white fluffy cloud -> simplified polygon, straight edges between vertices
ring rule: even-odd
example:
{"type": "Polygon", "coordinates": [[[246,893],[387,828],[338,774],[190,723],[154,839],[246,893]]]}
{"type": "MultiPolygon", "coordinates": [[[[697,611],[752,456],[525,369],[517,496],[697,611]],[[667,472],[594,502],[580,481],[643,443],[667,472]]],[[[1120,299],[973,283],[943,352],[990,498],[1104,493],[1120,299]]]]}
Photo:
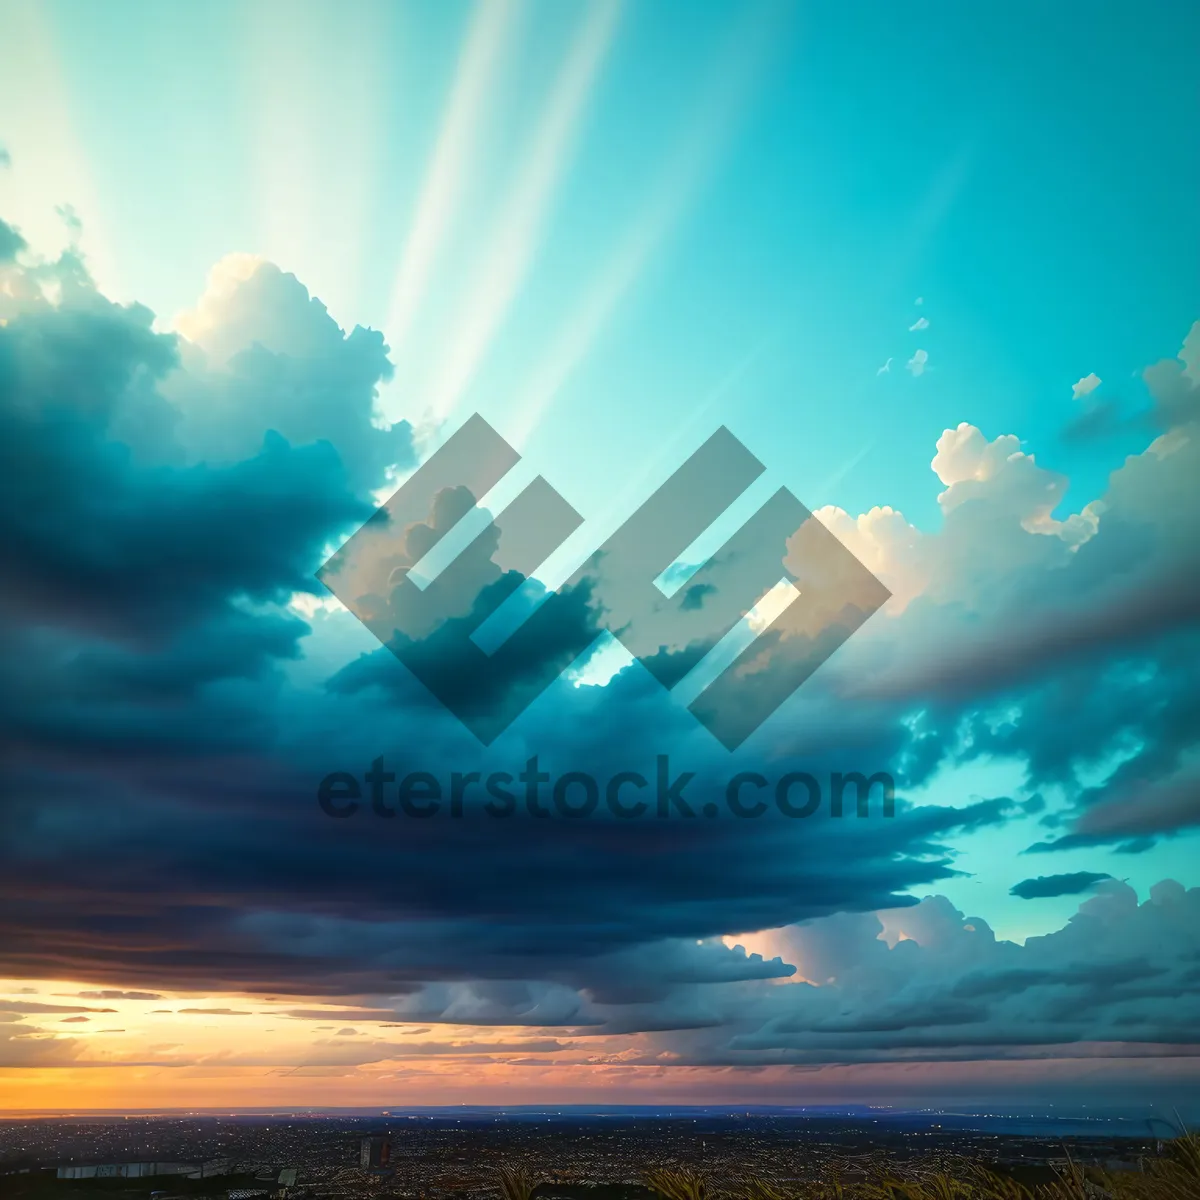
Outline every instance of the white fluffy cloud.
{"type": "Polygon", "coordinates": [[[233,253],[211,270],[207,287],[196,308],[177,317],[175,327],[184,340],[180,344],[181,369],[166,379],[161,390],[181,414],[176,434],[192,462],[233,463],[257,452],[267,431],[275,431],[297,447],[323,441],[333,444],[358,487],[376,487],[389,468],[412,465],[411,429],[406,422],[385,426],[376,415],[377,387],[393,375],[382,333],[358,327],[346,334],[323,305],[294,275],[257,256],[233,253]]]}
{"type": "Polygon", "coordinates": [[[1160,1047],[1196,1044],[1200,1020],[1200,996],[1196,987],[1200,957],[1200,889],[1186,890],[1173,879],[1157,884],[1143,903],[1127,884],[1108,879],[1059,931],[1018,944],[997,939],[984,919],[959,913],[943,896],[929,896],[913,907],[868,914],[843,914],[747,938],[747,944],[797,966],[797,977],[768,984],[739,984],[707,1002],[722,1021],[703,1032],[668,1034],[662,1040],[687,1061],[740,1063],[877,1061],[894,1058],[1034,1057],[1095,1052],[1096,1044],[1124,1043],[1124,1053],[1155,1055],[1160,1047]]]}
{"type": "Polygon", "coordinates": [[[1154,1056],[1167,1047],[1196,1045],[1200,1028],[1200,891],[1164,879],[1143,902],[1126,883],[1105,879],[1060,930],[1019,944],[997,939],[985,919],[960,912],[943,896],[929,895],[912,907],[864,913],[843,913],[793,926],[717,941],[667,943],[630,952],[637,961],[600,960],[590,986],[517,981],[438,984],[353,1014],[356,1022],[420,1021],[424,1023],[559,1029],[583,1040],[646,1033],[641,1050],[624,1050],[627,1063],[669,1060],[682,1064],[742,1065],[1085,1056],[1121,1044],[1120,1054],[1154,1056]]]}

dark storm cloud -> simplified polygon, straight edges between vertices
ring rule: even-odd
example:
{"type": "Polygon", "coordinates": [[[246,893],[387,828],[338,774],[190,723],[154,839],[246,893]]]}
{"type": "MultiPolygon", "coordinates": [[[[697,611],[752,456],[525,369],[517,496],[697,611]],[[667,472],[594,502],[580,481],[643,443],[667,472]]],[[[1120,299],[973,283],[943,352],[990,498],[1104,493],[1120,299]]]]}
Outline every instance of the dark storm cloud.
{"type": "MultiPolygon", "coordinates": [[[[1193,828],[1200,824],[1200,771],[1191,766],[1185,766],[1162,780],[1139,778],[1132,772],[1120,768],[1104,787],[1087,790],[1081,797],[1080,810],[1069,832],[1029,847],[1031,854],[1115,843],[1128,853],[1141,853],[1153,846],[1157,835],[1193,828]]],[[[1188,697],[1173,703],[1184,718],[1196,712],[1196,704],[1188,697]]],[[[1145,772],[1147,763],[1139,759],[1134,760],[1139,773],[1145,772]]],[[[1173,766],[1176,760],[1173,756],[1166,765],[1173,766]]]]}
{"type": "Polygon", "coordinates": [[[1028,878],[1014,885],[1010,890],[1011,895],[1024,899],[1044,898],[1078,894],[1090,889],[1098,882],[1111,877],[1107,873],[1087,872],[1072,873],[1028,878]]]}
{"type": "MultiPolygon", "coordinates": [[[[1119,590],[1105,605],[1093,611],[1049,610],[996,632],[996,641],[974,647],[971,653],[936,663],[923,675],[892,682],[893,695],[923,694],[952,702],[978,698],[984,688],[1004,695],[1019,686],[1035,686],[1053,672],[1081,661],[1094,662],[1097,656],[1108,660],[1157,640],[1164,640],[1177,629],[1195,625],[1200,617],[1200,563],[1191,563],[1172,576],[1152,578],[1139,587],[1119,590]]],[[[1082,575],[1087,570],[1090,542],[1081,547],[1075,560],[1082,575]]]]}
{"type": "Polygon", "coordinates": [[[1171,777],[1145,786],[1123,780],[1115,787],[1104,789],[1080,817],[1076,825],[1076,837],[1098,836],[1108,839],[1178,830],[1200,825],[1200,769],[1184,767],[1171,777]]]}
{"type": "Polygon", "coordinates": [[[359,658],[336,673],[327,683],[333,693],[352,693],[372,688],[407,689],[412,674],[423,680],[441,701],[452,706],[461,719],[487,721],[490,715],[519,710],[594,644],[599,632],[586,587],[565,589],[538,610],[535,653],[527,653],[532,633],[510,639],[490,659],[490,669],[485,675],[475,669],[478,651],[468,635],[506,597],[512,595],[525,579],[514,571],[493,580],[475,596],[471,611],[462,617],[449,617],[431,636],[417,641],[396,630],[387,648],[359,658]],[[404,655],[404,666],[397,661],[396,651],[404,655]]]}
{"type": "Polygon", "coordinates": [[[6,465],[0,480],[0,523],[7,581],[5,609],[42,639],[65,627],[113,640],[105,646],[48,647],[56,681],[106,694],[132,688],[175,688],[256,669],[265,659],[292,652],[304,624],[278,617],[249,621],[238,605],[278,601],[296,590],[313,590],[311,567],[329,533],[364,513],[336,447],[326,440],[293,447],[272,427],[260,428],[258,449],[242,461],[221,465],[181,463],[184,447],[175,439],[180,415],[158,392],[179,366],[175,337],[153,333],[149,311],[112,305],[72,274],[59,274],[63,302],[53,308],[35,293],[12,305],[0,338],[0,429],[6,465]],[[131,648],[152,649],[150,660],[130,657],[131,648]],[[76,676],[67,682],[57,669],[65,665],[76,676]]]}
{"type": "MultiPolygon", "coordinates": [[[[875,986],[915,953],[889,951],[864,913],[898,908],[954,873],[951,839],[1024,812],[1017,798],[992,798],[952,809],[909,804],[903,786],[929,779],[971,729],[975,747],[1027,757],[1037,778],[1059,778],[1090,741],[1134,728],[1146,737],[1141,762],[1164,772],[1190,744],[1186,718],[1172,711],[1192,663],[1188,609],[1140,610],[1125,621],[1120,593],[1091,586],[1119,566],[1147,570],[1170,555],[1133,533],[1144,464],[1134,465],[1106,553],[1024,530],[1011,494],[972,497],[948,527],[945,557],[1030,619],[1013,653],[980,655],[974,684],[926,670],[898,692],[888,657],[853,641],[739,751],[730,755],[637,664],[599,688],[559,679],[487,750],[347,614],[286,608],[292,592],[317,593],[316,567],[365,517],[371,492],[413,461],[408,426],[377,427],[375,387],[391,373],[381,337],[359,329],[347,336],[295,279],[266,264],[233,263],[182,327],[187,341],[155,332],[146,310],[109,305],[72,260],[53,267],[64,298],[52,306],[26,269],[6,265],[11,291],[0,295],[0,482],[9,586],[3,649],[8,768],[0,810],[0,970],[15,976],[86,979],[116,989],[265,989],[280,995],[347,998],[344,1015],[297,1006],[296,1018],[544,1026],[696,1037],[697,1060],[815,1061],[832,1052],[868,1056],[915,1045],[949,1050],[958,1029],[1005,1046],[1024,1013],[984,1014],[993,992],[954,993],[963,966],[930,991],[907,979],[900,995],[875,986]],[[895,817],[640,820],[441,817],[424,821],[374,815],[364,781],[365,808],[354,820],[332,821],[316,805],[317,782],[333,770],[362,776],[379,756],[389,772],[520,772],[535,754],[547,773],[640,771],[653,791],[658,756],[694,776],[685,797],[696,813],[738,772],[893,770],[902,784],[895,817]],[[1038,671],[1047,571],[1113,604],[1082,624],[1078,648],[1038,671]],[[775,928],[807,929],[799,962],[724,945],[723,934],[775,928]],[[1099,680],[1145,649],[1160,669],[1137,675],[1142,703],[1134,723],[1099,680]],[[1023,714],[1011,727],[984,720],[980,699],[1014,695],[1023,714]],[[858,971],[874,982],[844,1013],[843,994],[809,996],[858,971]],[[877,688],[847,704],[846,675],[865,663],[877,688]],[[837,944],[823,920],[855,934],[837,944]]],[[[555,605],[560,621],[540,649],[557,670],[595,638],[583,590],[555,605]]],[[[479,705],[529,685],[530,662],[516,658],[476,695],[471,677],[431,651],[430,665],[479,705]]],[[[943,604],[935,591],[906,617],[915,639],[979,620],[960,595],[943,604]]],[[[1045,971],[1000,949],[965,940],[964,959],[976,971],[1045,971]]],[[[1149,1007],[1127,1036],[1149,1035],[1162,994],[1109,980],[1097,982],[1149,1007]]],[[[1021,1032],[1047,1044],[1057,1030],[1021,1032]]]]}

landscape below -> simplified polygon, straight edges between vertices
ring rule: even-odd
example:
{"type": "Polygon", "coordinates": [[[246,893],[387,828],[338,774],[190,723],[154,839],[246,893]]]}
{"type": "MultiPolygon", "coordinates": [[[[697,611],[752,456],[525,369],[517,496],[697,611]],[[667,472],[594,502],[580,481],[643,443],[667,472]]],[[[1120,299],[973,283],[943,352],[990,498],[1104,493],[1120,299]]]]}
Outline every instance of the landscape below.
{"type": "Polygon", "coordinates": [[[0,1120],[0,1200],[339,1200],[359,1196],[390,1200],[952,1200],[1200,1200],[1200,1136],[1158,1117],[1140,1121],[1095,1115],[1087,1118],[1039,1118],[1031,1114],[965,1114],[863,1109],[855,1112],[699,1112],[695,1115],[474,1110],[344,1116],[287,1114],[240,1116],[25,1117],[0,1120]]]}

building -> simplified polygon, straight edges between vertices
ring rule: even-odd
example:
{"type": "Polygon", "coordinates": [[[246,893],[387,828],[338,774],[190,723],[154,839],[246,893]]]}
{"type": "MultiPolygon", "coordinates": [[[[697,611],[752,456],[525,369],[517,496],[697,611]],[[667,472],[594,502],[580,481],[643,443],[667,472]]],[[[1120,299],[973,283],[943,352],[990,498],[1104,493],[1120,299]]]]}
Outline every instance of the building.
{"type": "Polygon", "coordinates": [[[365,1169],[381,1169],[387,1167],[390,1159],[390,1139],[384,1135],[362,1138],[360,1146],[360,1168],[365,1169]]]}
{"type": "Polygon", "coordinates": [[[199,1174],[192,1174],[204,1169],[194,1164],[156,1162],[58,1166],[56,1173],[57,1179],[138,1178],[161,1175],[187,1175],[191,1177],[200,1178],[199,1174]]]}

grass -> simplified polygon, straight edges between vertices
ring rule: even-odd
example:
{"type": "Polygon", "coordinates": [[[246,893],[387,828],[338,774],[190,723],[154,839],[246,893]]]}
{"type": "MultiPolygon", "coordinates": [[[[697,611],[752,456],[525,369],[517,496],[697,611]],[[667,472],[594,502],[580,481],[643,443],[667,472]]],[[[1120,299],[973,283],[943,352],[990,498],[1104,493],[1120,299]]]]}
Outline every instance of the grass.
{"type": "Polygon", "coordinates": [[[498,1170],[498,1182],[502,1200],[530,1200],[533,1192],[541,1180],[535,1176],[523,1165],[517,1166],[501,1166],[498,1170]]]}
{"type": "Polygon", "coordinates": [[[1111,1172],[1075,1162],[1068,1153],[1065,1167],[1057,1168],[1050,1183],[1030,1185],[970,1160],[932,1168],[906,1164],[903,1168],[884,1167],[865,1174],[856,1168],[849,1177],[834,1164],[824,1179],[808,1182],[782,1181],[756,1176],[741,1176],[717,1185],[701,1173],[681,1168],[653,1171],[644,1182],[662,1200],[1200,1200],[1200,1134],[1183,1131],[1166,1143],[1163,1154],[1143,1159],[1138,1170],[1111,1172]]]}

